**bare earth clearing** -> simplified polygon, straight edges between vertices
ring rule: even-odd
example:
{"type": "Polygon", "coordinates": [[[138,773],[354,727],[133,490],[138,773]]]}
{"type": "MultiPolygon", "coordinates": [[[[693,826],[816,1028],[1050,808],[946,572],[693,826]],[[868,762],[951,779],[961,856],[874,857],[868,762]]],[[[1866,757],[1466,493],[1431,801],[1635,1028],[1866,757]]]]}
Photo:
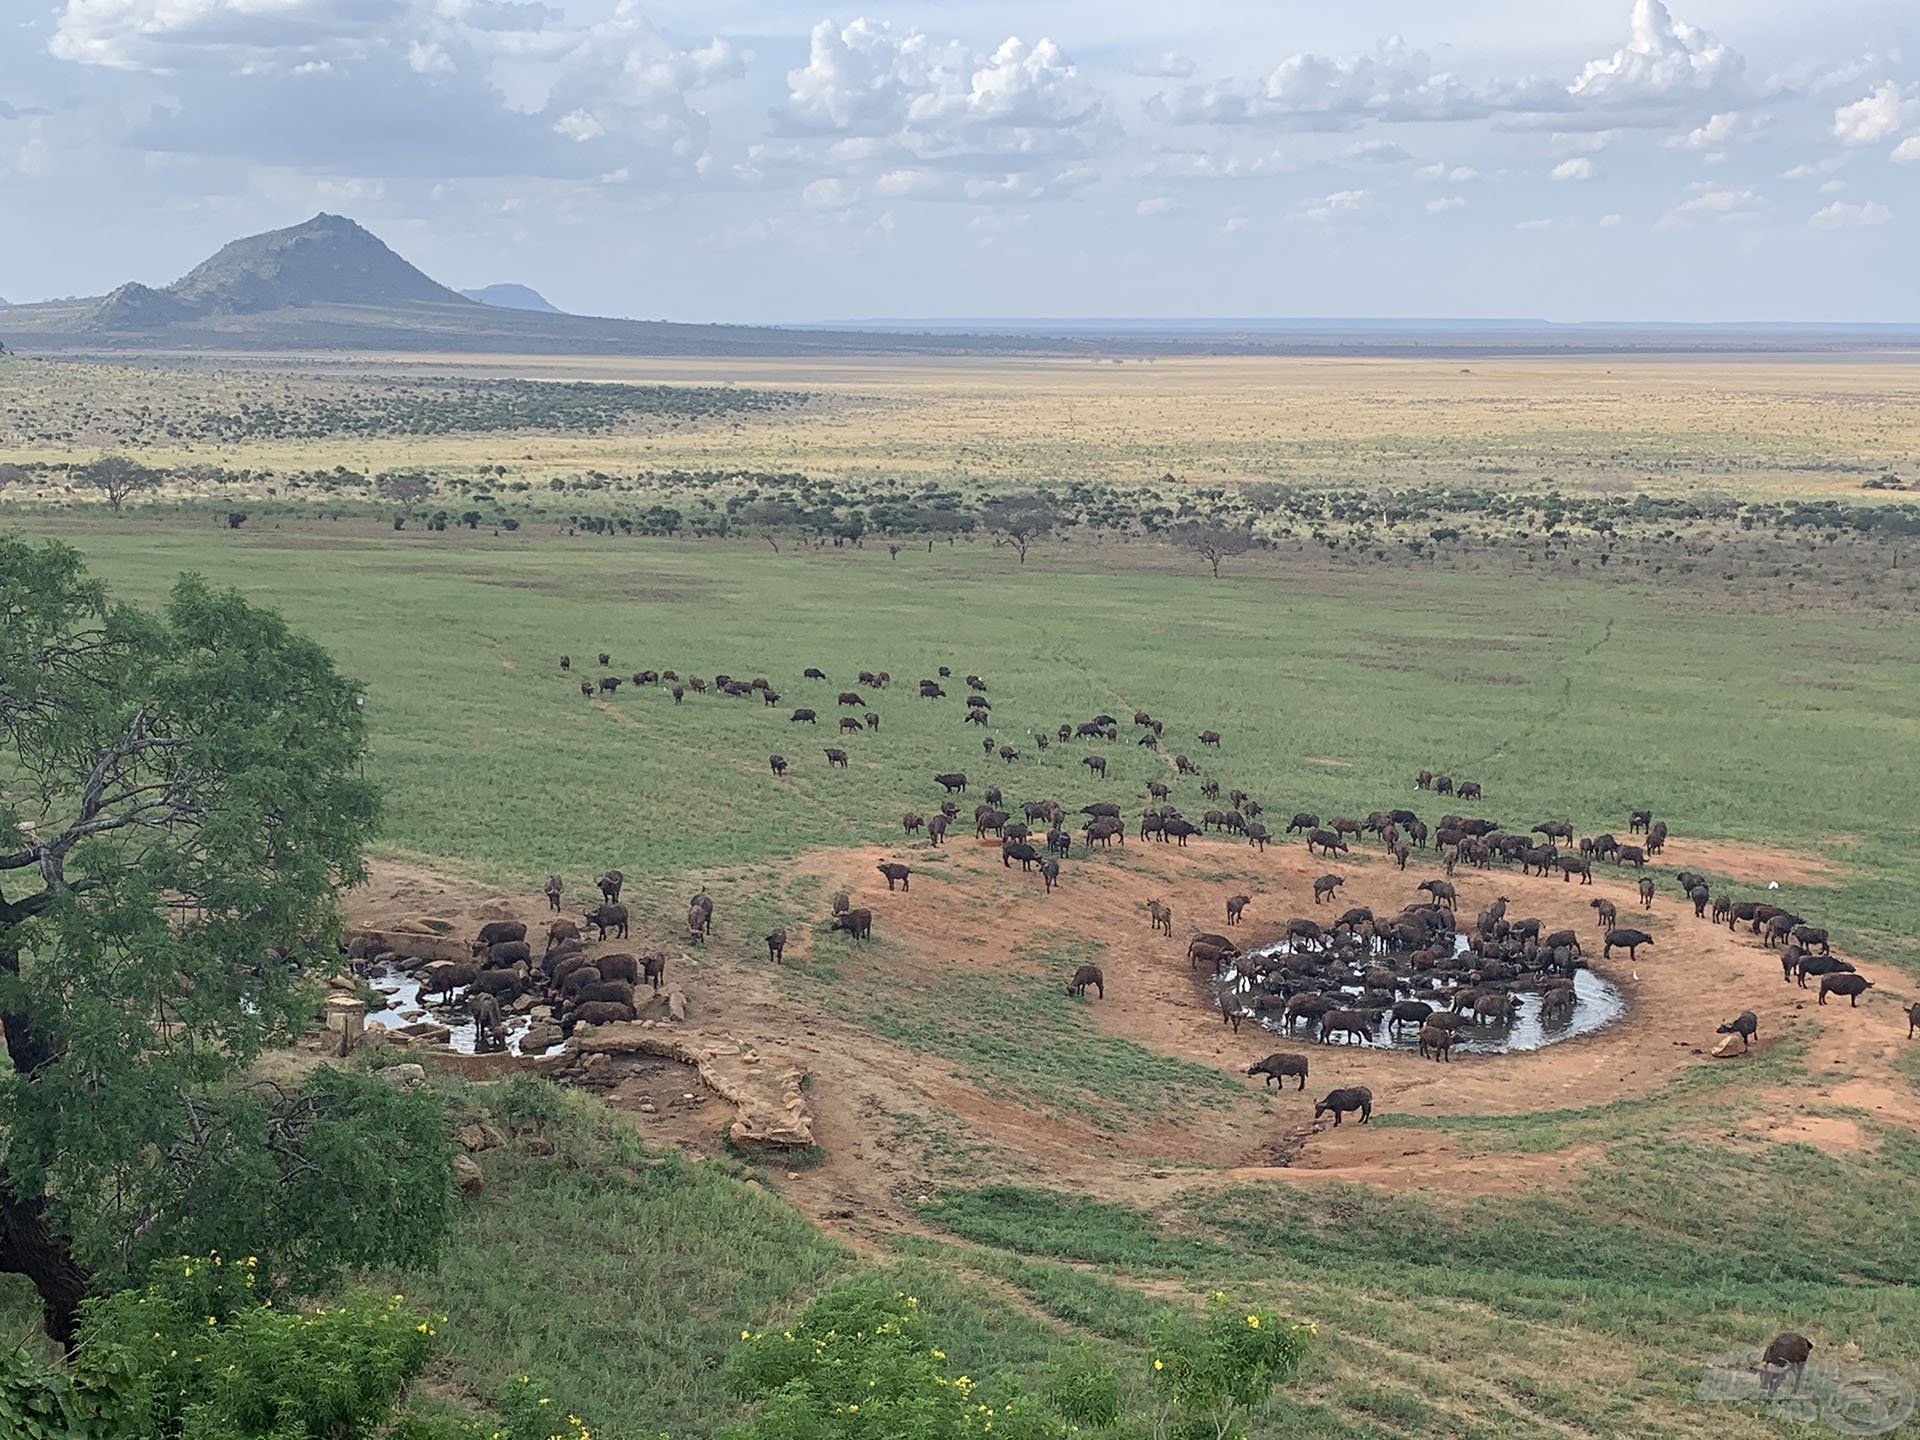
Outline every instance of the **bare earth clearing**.
{"type": "MultiPolygon", "coordinates": [[[[1224,928],[1224,896],[1243,889],[1255,897],[1236,939],[1246,947],[1272,939],[1288,916],[1313,914],[1311,879],[1329,868],[1349,876],[1340,902],[1396,911],[1434,869],[1399,872],[1376,852],[1324,863],[1293,842],[1268,849],[1204,839],[1187,849],[1141,841],[1068,864],[1056,893],[1001,863],[997,847],[961,838],[938,850],[827,850],[798,857],[789,874],[817,897],[807,915],[791,917],[786,971],[769,965],[759,933],[742,934],[733,895],[716,883],[717,927],[702,951],[666,939],[669,983],[689,993],[690,1020],[807,1066],[821,1161],[772,1181],[813,1220],[857,1243],[917,1225],[911,1208],[941,1184],[894,1123],[904,1115],[981,1138],[1003,1172],[1033,1174],[1093,1196],[1147,1205],[1201,1185],[1256,1179],[1291,1185],[1329,1179],[1464,1195],[1525,1191],[1562,1184],[1599,1151],[1579,1142],[1522,1153],[1474,1153],[1453,1131],[1378,1123],[1382,1117],[1452,1118],[1588,1111],[1680,1083],[1697,1067],[1743,1067],[1781,1044],[1803,1045],[1808,1071],[1846,1077],[1817,1096],[1780,1086],[1744,1096],[1753,1108],[1739,1135],[1772,1142],[1799,1140],[1836,1154],[1868,1143],[1849,1112],[1920,1132],[1920,1094],[1891,1068],[1905,1036],[1906,977],[1889,967],[1860,965],[1875,986],[1857,1010],[1782,981],[1778,960],[1754,936],[1696,919],[1674,892],[1671,871],[1703,863],[1756,878],[1828,868],[1783,852],[1671,841],[1651,917],[1639,910],[1632,871],[1603,866],[1592,887],[1498,872],[1458,874],[1462,917],[1506,894],[1514,912],[1580,931],[1593,968],[1622,988],[1629,1009],[1612,1027],[1530,1052],[1429,1062],[1410,1052],[1321,1044],[1244,1024],[1236,1037],[1221,1021],[1202,975],[1183,958],[1189,934],[1224,928]],[[937,990],[964,976],[1003,977],[1007,987],[1063,984],[1071,965],[1037,979],[1015,948],[1040,935],[1075,937],[1105,970],[1108,998],[1086,1000],[1085,1017],[1102,1032],[1236,1078],[1245,1099],[1114,1129],[1075,1114],[990,1093],[950,1064],[879,1037],[819,1002],[839,992],[799,978],[831,962],[835,986],[879,997],[937,990]],[[1602,895],[1657,939],[1638,961],[1603,960],[1589,900],[1602,895]],[[1316,1129],[1310,1102],[1339,1084],[1372,1086],[1377,1123],[1316,1129]],[[1307,1052],[1313,1068],[1307,1091],[1264,1096],[1245,1066],[1278,1048],[1307,1052]],[[875,942],[861,949],[816,922],[842,886],[875,914],[875,942]],[[1716,1025],[1747,1008],[1760,1019],[1753,1059],[1709,1060],[1716,1025]],[[916,865],[914,889],[890,895],[873,865],[886,857],[916,865]],[[1159,897],[1174,906],[1174,938],[1150,932],[1144,902],[1159,897]]],[[[382,863],[348,908],[355,924],[376,925],[402,914],[433,914],[471,924],[506,912],[534,923],[546,913],[542,896],[498,897],[406,864],[382,863]]],[[[663,1062],[625,1080],[609,1097],[648,1137],[704,1151],[717,1141],[724,1110],[684,1068],[663,1062]]],[[[636,932],[629,948],[660,948],[663,939],[636,932]]],[[[1115,1115],[1127,1113],[1139,1097],[1112,1094],[1115,1115]]]]}

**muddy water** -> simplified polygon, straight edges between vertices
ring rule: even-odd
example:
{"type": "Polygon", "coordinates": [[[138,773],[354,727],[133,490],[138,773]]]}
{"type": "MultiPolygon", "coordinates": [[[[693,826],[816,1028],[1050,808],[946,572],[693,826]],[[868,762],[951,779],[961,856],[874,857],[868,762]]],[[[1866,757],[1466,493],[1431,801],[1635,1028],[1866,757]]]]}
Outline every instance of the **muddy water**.
{"type": "MultiPolygon", "coordinates": [[[[1618,987],[1589,969],[1581,968],[1573,976],[1576,1003],[1571,1015],[1543,1020],[1539,994],[1515,990],[1522,1008],[1510,1022],[1473,1022],[1460,1031],[1456,1051],[1490,1054],[1531,1051],[1604,1028],[1622,1016],[1627,1005],[1618,987]]],[[[1381,1047],[1418,1050],[1418,1026],[1403,1026],[1396,1035],[1385,1016],[1372,1037],[1372,1043],[1381,1047]]],[[[1245,1018],[1278,1034],[1287,1034],[1282,1016],[1245,1018]]],[[[1294,1040],[1315,1038],[1304,1021],[1291,1033],[1294,1040]]],[[[1237,984],[1237,972],[1228,969],[1216,983],[1223,987],[1237,984]]],[[[1392,957],[1377,957],[1373,963],[1392,968],[1392,957]]],[[[1275,954],[1285,949],[1281,943],[1256,953],[1275,954]]],[[[1465,937],[1456,938],[1456,950],[1466,949],[1465,937]]],[[[1359,996],[1359,987],[1346,987],[1345,993],[1359,996]]]]}
{"type": "MultiPolygon", "coordinates": [[[[423,1018],[450,1027],[449,1047],[458,1053],[471,1054],[476,1052],[476,1027],[462,1004],[447,1006],[422,1000],[418,980],[405,972],[391,967],[379,966],[368,971],[367,982],[384,998],[381,1008],[370,1008],[366,1018],[369,1023],[377,1022],[391,1029],[400,1029],[423,1018]]],[[[509,1016],[505,1018],[507,1034],[506,1047],[509,1053],[519,1055],[521,1040],[532,1022],[528,1016],[509,1016]]],[[[555,1045],[553,1053],[564,1047],[555,1045]]]]}

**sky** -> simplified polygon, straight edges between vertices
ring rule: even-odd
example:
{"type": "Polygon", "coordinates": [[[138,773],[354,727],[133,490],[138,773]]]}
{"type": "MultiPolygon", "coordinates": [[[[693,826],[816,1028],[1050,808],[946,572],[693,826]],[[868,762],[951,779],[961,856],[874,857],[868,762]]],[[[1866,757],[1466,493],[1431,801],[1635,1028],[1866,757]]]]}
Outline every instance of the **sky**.
{"type": "Polygon", "coordinates": [[[840,11],[806,0],[0,0],[0,295],[16,303],[174,279],[230,238],[331,211],[352,216],[446,284],[526,283],[578,313],[722,322],[924,317],[1475,316],[1617,321],[1920,321],[1920,2],[1907,0],[1242,0],[867,0],[840,11]]]}

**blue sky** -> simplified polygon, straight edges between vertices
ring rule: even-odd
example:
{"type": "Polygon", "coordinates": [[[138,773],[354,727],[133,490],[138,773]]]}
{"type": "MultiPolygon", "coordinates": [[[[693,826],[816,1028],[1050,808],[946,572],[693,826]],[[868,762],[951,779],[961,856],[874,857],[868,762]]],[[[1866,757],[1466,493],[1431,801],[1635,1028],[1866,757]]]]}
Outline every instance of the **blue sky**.
{"type": "Polygon", "coordinates": [[[0,0],[0,293],[15,302],[172,279],[228,238],[329,210],[354,216],[448,284],[521,281],[578,312],[721,321],[920,316],[1488,315],[1611,320],[1920,320],[1920,7],[1907,0],[1454,0],[1312,0],[1051,0],[825,5],[756,0],[637,4],[620,0],[0,0]]]}

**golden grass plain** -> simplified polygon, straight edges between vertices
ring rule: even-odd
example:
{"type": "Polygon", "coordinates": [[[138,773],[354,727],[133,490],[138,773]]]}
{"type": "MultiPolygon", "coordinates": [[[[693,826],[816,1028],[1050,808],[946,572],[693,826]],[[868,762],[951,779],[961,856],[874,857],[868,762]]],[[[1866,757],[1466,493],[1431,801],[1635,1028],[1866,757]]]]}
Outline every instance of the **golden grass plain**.
{"type": "Polygon", "coordinates": [[[636,421],[600,434],[529,431],[156,443],[142,447],[151,464],[199,462],[280,469],[504,466],[525,479],[576,471],[764,470],[826,475],[892,474],[985,484],[1081,479],[1232,484],[1260,481],[1313,485],[1464,483],[1523,490],[1546,482],[1675,493],[1709,487],[1772,497],[1857,494],[1868,478],[1920,473],[1920,366],[1910,357],[1484,359],[1163,357],[1158,359],[899,357],[775,359],[362,355],[200,357],[174,365],[37,361],[0,363],[0,439],[12,460],[80,460],[116,446],[111,415],[176,403],[185,393],[214,406],[268,380],[327,386],[435,376],[803,389],[815,399],[799,410],[695,422],[636,421]],[[34,419],[53,410],[85,422],[36,439],[34,419]]]}

